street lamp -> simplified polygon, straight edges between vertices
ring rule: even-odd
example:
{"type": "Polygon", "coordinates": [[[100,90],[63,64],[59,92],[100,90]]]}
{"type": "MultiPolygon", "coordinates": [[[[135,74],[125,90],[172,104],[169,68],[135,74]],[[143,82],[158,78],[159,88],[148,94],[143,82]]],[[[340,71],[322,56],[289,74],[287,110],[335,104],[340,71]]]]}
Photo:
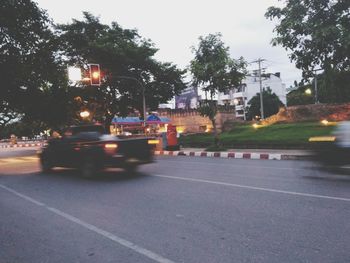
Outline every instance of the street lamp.
{"type": "Polygon", "coordinates": [[[90,112],[86,110],[80,112],[80,117],[84,119],[88,118],[90,116],[90,112]]]}
{"type": "Polygon", "coordinates": [[[309,88],[305,90],[305,94],[307,95],[311,95],[312,93],[311,89],[309,88]]]}

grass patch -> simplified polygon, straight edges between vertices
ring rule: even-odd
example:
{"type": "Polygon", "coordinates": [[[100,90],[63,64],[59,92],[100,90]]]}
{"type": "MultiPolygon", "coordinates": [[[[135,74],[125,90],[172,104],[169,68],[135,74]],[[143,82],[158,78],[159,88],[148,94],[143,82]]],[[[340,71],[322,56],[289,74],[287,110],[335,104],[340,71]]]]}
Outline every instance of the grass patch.
{"type": "MultiPolygon", "coordinates": [[[[219,137],[222,147],[226,148],[283,148],[310,148],[311,145],[308,141],[309,138],[315,136],[326,136],[331,134],[335,126],[325,126],[317,122],[305,122],[303,123],[299,123],[277,124],[255,128],[247,124],[235,126],[231,131],[222,133],[219,137]]],[[[180,137],[180,143],[185,147],[196,147],[205,148],[213,145],[214,137],[210,134],[194,134],[180,137]]]]}
{"type": "Polygon", "coordinates": [[[212,145],[210,146],[205,149],[206,151],[215,152],[227,151],[227,148],[223,146],[219,145],[220,146],[212,145]]]}

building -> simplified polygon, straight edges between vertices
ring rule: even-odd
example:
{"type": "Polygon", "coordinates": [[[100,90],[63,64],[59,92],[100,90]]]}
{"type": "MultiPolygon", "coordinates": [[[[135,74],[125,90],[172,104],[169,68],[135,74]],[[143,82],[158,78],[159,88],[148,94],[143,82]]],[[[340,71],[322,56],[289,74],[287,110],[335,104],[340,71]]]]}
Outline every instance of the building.
{"type": "MultiPolygon", "coordinates": [[[[248,76],[243,79],[242,84],[238,87],[233,88],[225,93],[220,93],[215,95],[214,99],[217,100],[219,105],[235,105],[235,113],[237,118],[245,119],[245,110],[251,98],[255,96],[258,93],[260,93],[260,84],[258,76],[248,76]]],[[[286,105],[286,90],[285,85],[282,81],[280,77],[280,73],[273,74],[264,74],[262,77],[262,88],[264,89],[269,88],[278,96],[282,103],[286,105]]],[[[203,100],[206,99],[204,91],[198,91],[199,96],[198,97],[199,100],[203,100]]]]}

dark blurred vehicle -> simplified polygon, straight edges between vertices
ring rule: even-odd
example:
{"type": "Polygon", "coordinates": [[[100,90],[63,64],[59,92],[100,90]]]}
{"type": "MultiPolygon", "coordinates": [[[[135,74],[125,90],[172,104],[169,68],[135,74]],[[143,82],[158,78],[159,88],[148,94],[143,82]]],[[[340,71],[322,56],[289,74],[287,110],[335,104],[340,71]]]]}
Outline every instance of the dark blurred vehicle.
{"type": "Polygon", "coordinates": [[[125,138],[104,134],[104,128],[100,125],[85,125],[83,126],[72,126],[65,131],[62,137],[49,139],[47,144],[40,150],[39,155],[43,172],[48,172],[55,167],[61,167],[78,168],[84,177],[91,177],[97,174],[98,171],[106,167],[112,167],[123,168],[131,172],[135,171],[138,165],[145,164],[153,162],[154,152],[156,140],[147,137],[133,138],[125,138]]]}
{"type": "Polygon", "coordinates": [[[313,144],[314,154],[315,160],[324,165],[329,166],[334,166],[338,167],[341,166],[350,165],[350,121],[345,121],[338,124],[335,129],[331,136],[317,137],[310,138],[310,140],[313,144]]]}

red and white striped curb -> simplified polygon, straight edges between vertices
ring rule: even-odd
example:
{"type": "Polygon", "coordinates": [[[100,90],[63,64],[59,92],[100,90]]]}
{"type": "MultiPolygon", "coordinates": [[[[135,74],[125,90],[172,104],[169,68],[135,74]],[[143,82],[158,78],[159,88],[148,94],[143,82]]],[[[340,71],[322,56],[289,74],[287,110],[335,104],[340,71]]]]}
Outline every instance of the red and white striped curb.
{"type": "Polygon", "coordinates": [[[155,155],[179,156],[185,156],[206,157],[226,158],[245,159],[251,159],[278,160],[282,160],[283,155],[282,154],[270,153],[259,153],[237,152],[209,152],[201,151],[203,152],[197,151],[199,152],[187,151],[155,151],[155,155]]]}
{"type": "Polygon", "coordinates": [[[15,148],[30,147],[38,147],[43,146],[44,143],[18,143],[20,144],[8,145],[0,145],[0,148],[15,148]]]}

